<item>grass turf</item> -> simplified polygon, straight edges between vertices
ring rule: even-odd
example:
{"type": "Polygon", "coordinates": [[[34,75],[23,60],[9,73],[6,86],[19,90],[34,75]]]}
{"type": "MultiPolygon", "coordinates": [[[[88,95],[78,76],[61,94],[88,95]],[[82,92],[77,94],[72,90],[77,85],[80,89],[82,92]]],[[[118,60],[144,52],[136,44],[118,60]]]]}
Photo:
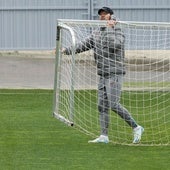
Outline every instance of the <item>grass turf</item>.
{"type": "Polygon", "coordinates": [[[113,169],[120,170],[124,169],[128,170],[132,169],[151,170],[161,169],[168,170],[170,166],[170,146],[125,146],[110,144],[88,144],[87,142],[90,137],[83,134],[73,128],[67,126],[52,117],[52,99],[53,95],[52,91],[46,90],[0,90],[0,117],[1,121],[0,126],[0,165],[2,170],[39,170],[37,169],[46,170],[70,170],[74,169],[81,170],[89,170],[93,169],[104,170],[108,170],[113,169]]]}

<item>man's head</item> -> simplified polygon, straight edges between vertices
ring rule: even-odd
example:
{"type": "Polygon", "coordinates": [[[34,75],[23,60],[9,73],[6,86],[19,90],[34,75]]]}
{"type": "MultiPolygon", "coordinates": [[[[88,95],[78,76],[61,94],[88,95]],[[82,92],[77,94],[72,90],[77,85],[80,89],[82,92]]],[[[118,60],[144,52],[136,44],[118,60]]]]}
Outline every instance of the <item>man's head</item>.
{"type": "Polygon", "coordinates": [[[115,14],[114,13],[113,10],[107,7],[103,7],[99,9],[98,12],[98,13],[100,20],[110,20],[111,19],[111,15],[115,14]]]}

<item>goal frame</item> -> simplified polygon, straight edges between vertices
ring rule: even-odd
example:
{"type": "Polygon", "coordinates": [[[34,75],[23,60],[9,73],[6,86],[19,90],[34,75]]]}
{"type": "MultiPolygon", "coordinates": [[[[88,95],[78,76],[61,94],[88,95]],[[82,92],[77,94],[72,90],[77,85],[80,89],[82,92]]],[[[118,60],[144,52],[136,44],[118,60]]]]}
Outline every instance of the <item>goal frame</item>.
{"type": "MultiPolygon", "coordinates": [[[[74,100],[74,75],[75,57],[75,44],[76,46],[75,34],[73,30],[68,26],[66,25],[69,23],[74,23],[85,24],[85,25],[89,23],[89,20],[77,20],[71,19],[73,20],[67,19],[58,19],[57,21],[56,40],[56,46],[55,65],[55,69],[54,84],[54,88],[53,107],[53,113],[54,117],[55,117],[61,121],[71,126],[75,125],[74,124],[74,100]],[[71,101],[70,106],[69,119],[64,118],[63,116],[58,113],[58,106],[55,104],[58,103],[59,97],[59,90],[60,84],[57,84],[59,78],[60,66],[61,56],[62,58],[61,51],[61,45],[62,29],[65,29],[69,31],[72,38],[72,52],[71,56],[72,60],[71,79],[71,101]]],[[[160,22],[162,23],[154,22],[147,22],[127,21],[119,21],[117,22],[123,24],[127,24],[130,26],[137,26],[139,27],[145,25],[145,27],[155,27],[159,26],[159,28],[166,26],[167,27],[168,25],[170,29],[170,24],[166,22],[160,22]]],[[[94,20],[90,20],[90,24],[91,22],[93,25],[97,24],[95,25],[101,24],[99,25],[104,26],[106,25],[106,21],[94,20]]]]}
{"type": "MultiPolygon", "coordinates": [[[[62,19],[58,19],[57,21],[56,34],[56,43],[55,64],[54,82],[53,101],[53,108],[52,112],[53,116],[62,122],[63,122],[69,126],[74,126],[74,102],[75,90],[76,90],[74,86],[75,84],[74,80],[75,74],[75,60],[76,52],[75,54],[76,42],[76,37],[75,33],[73,29],[67,25],[72,23],[77,24],[89,25],[89,23],[98,26],[96,25],[104,26],[106,25],[106,21],[94,20],[76,20],[62,19]],[[59,82],[61,74],[60,75],[61,69],[62,51],[62,42],[63,30],[67,30],[71,36],[71,40],[72,52],[70,56],[69,56],[71,60],[72,64],[71,65],[71,73],[70,71],[71,78],[71,82],[69,92],[69,102],[70,100],[69,107],[69,113],[67,118],[60,114],[59,110],[60,90],[60,82],[59,82]]],[[[124,24],[129,26],[127,27],[147,28],[155,28],[160,30],[166,27],[169,31],[170,29],[170,23],[164,22],[159,23],[157,22],[146,22],[126,21],[118,21],[118,24],[124,25],[124,24]]],[[[90,131],[86,133],[90,134],[90,131]]],[[[82,128],[78,126],[80,129],[82,128]]]]}

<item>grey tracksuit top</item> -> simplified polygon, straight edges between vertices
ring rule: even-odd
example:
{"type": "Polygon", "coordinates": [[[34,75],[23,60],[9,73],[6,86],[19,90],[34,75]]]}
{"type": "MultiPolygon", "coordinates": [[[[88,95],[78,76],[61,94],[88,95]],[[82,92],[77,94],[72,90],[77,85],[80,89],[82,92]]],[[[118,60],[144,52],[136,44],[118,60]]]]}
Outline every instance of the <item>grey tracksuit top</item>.
{"type": "MultiPolygon", "coordinates": [[[[93,32],[88,38],[81,42],[76,44],[75,51],[75,53],[81,53],[81,52],[89,50],[93,48],[94,50],[94,57],[97,65],[97,69],[98,75],[102,76],[107,77],[113,74],[125,74],[124,56],[125,51],[124,50],[125,37],[122,32],[120,28],[114,27],[101,27],[100,29],[93,32]]],[[[71,54],[71,47],[67,48],[66,48],[65,52],[67,55],[71,54]]]]}

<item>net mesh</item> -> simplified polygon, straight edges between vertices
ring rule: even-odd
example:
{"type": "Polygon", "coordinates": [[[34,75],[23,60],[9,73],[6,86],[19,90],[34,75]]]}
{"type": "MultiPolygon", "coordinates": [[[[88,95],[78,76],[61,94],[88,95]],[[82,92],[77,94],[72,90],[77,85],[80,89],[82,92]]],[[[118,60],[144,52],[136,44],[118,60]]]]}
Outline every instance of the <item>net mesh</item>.
{"type": "MultiPolygon", "coordinates": [[[[170,24],[120,22],[115,26],[121,28],[125,36],[125,57],[126,73],[124,78],[120,102],[131,114],[138,124],[142,125],[146,129],[142,137],[141,144],[146,145],[169,145],[170,141],[170,99],[170,28],[170,24]]],[[[59,37],[57,43],[56,62],[55,79],[54,92],[55,90],[54,111],[54,115],[61,120],[69,124],[71,121],[71,126],[74,122],[74,127],[91,136],[94,137],[98,136],[100,132],[100,123],[97,103],[98,97],[98,87],[99,77],[97,73],[97,67],[95,62],[93,49],[91,49],[75,54],[76,44],[80,44],[96,30],[98,30],[106,24],[105,22],[93,21],[70,21],[61,20],[57,22],[59,27],[58,33],[59,37]],[[72,50],[72,54],[68,55],[62,54],[61,49],[69,46],[72,50]]],[[[109,111],[109,137],[110,141],[120,144],[131,144],[133,136],[132,128],[116,114],[112,111],[109,111]]]]}

